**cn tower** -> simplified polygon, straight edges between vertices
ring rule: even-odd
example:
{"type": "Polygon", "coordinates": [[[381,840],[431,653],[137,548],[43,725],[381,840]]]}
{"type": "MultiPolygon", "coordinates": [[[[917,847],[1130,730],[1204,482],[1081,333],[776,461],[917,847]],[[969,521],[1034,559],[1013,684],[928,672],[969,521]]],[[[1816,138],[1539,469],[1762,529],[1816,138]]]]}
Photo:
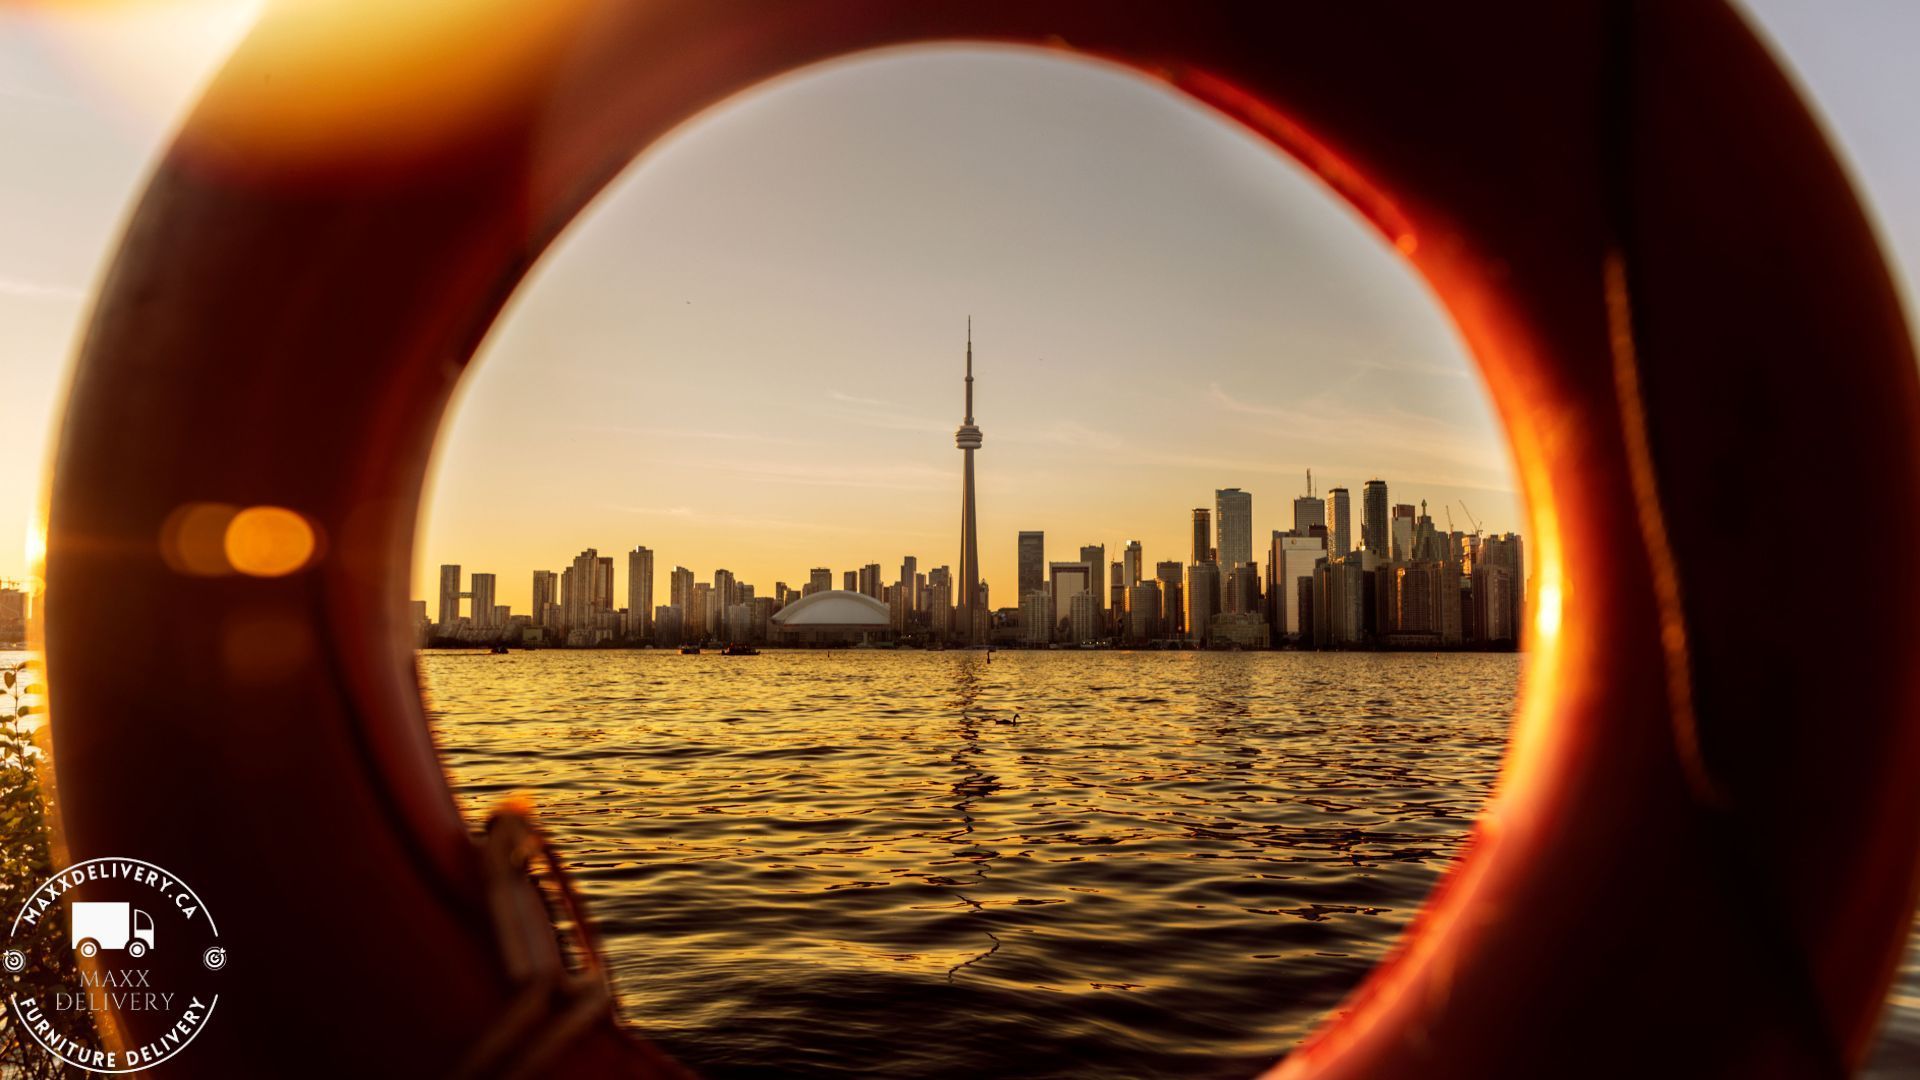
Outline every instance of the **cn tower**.
{"type": "Polygon", "coordinates": [[[978,603],[980,591],[975,504],[974,453],[982,444],[982,435],[973,418],[973,377],[971,371],[971,321],[969,316],[967,332],[965,390],[965,419],[956,432],[956,445],[964,454],[963,500],[961,525],[960,594],[958,609],[959,640],[966,644],[977,644],[978,603]]]}

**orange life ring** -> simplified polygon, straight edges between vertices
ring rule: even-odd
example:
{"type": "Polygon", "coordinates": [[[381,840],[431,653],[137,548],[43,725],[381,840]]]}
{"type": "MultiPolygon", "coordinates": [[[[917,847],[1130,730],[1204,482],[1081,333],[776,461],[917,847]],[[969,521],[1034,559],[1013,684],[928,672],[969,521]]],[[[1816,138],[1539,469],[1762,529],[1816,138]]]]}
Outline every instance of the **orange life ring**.
{"type": "MultiPolygon", "coordinates": [[[[1037,45],[1127,64],[1222,110],[1296,156],[1377,225],[1431,283],[1477,354],[1510,435],[1531,506],[1533,644],[1509,764],[1468,859],[1451,874],[1399,952],[1279,1075],[1313,1077],[1677,1070],[1745,1075],[1834,1073],[1863,1060],[1910,921],[1920,860],[1919,563],[1872,541],[1920,534],[1920,382],[1902,313],[1862,211],[1804,105],[1741,20],[1720,0],[1405,5],[1234,3],[1132,7],[1103,0],[819,0],[400,4],[357,0],[271,10],[209,90],[150,183],[103,290],[72,388],[50,503],[46,637],[60,816],[71,857],[136,854],[175,869],[216,902],[233,955],[231,1004],[180,1066],[202,1072],[424,1072],[515,1066],[573,1076],[674,1069],[633,1039],[514,921],[530,895],[503,888],[457,814],[423,719],[404,611],[412,534],[430,446],[461,369],[528,265],[637,151],[702,108],[771,76],[862,49],[955,39],[1037,45]],[[263,504],[297,511],[318,545],[272,576],[227,572],[220,551],[196,554],[194,524],[263,504]],[[1823,521],[1815,548],[1847,572],[1800,578],[1769,538],[1797,527],[1778,497],[1861,516],[1860,557],[1823,521]],[[520,1056],[470,1057],[487,1037],[557,1009],[575,1022],[520,1056]]],[[[527,838],[501,834],[503,865],[527,838]]]]}

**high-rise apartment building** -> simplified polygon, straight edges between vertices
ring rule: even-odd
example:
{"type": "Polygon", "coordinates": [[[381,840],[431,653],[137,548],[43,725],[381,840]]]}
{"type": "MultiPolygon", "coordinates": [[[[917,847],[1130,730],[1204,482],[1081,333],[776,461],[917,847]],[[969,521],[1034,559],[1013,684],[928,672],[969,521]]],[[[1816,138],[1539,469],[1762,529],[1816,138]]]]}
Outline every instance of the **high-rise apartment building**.
{"type": "Polygon", "coordinates": [[[1311,630],[1304,625],[1299,603],[1301,591],[1299,582],[1312,580],[1316,562],[1327,556],[1325,533],[1309,535],[1275,532],[1272,539],[1268,588],[1275,641],[1284,636],[1298,637],[1311,630]]]}
{"type": "Polygon", "coordinates": [[[592,629],[595,621],[594,616],[601,606],[598,588],[601,582],[600,559],[596,549],[588,548],[575,557],[571,564],[561,575],[562,624],[570,631],[576,629],[592,629]]]}
{"type": "Polygon", "coordinates": [[[1099,587],[1098,576],[1101,568],[1107,565],[1104,543],[1097,545],[1083,545],[1079,551],[1079,559],[1093,568],[1094,572],[1092,591],[1095,597],[1094,602],[1104,615],[1107,604],[1107,598],[1104,590],[1099,587]]]}
{"type": "Polygon", "coordinates": [[[1075,644],[1084,644],[1101,640],[1105,635],[1105,621],[1104,612],[1096,591],[1084,591],[1072,597],[1069,603],[1070,621],[1070,640],[1075,644]]]}
{"type": "Polygon", "coordinates": [[[696,582],[690,586],[688,602],[683,621],[685,641],[698,642],[708,639],[711,635],[710,627],[713,621],[711,611],[712,606],[711,588],[709,584],[696,582]]]}
{"type": "Polygon", "coordinates": [[[1489,640],[1521,640],[1523,636],[1526,586],[1524,548],[1521,537],[1510,532],[1500,536],[1487,536],[1481,542],[1479,555],[1475,561],[1476,570],[1481,565],[1500,567],[1506,571],[1508,578],[1505,595],[1505,624],[1511,628],[1508,638],[1489,640]]]}
{"type": "Polygon", "coordinates": [[[1395,504],[1392,512],[1390,537],[1393,562],[1409,562],[1413,557],[1413,546],[1416,514],[1415,507],[1410,504],[1395,504]]]}
{"type": "Polygon", "coordinates": [[[1178,638],[1185,635],[1185,616],[1183,578],[1184,566],[1177,561],[1162,561],[1156,564],[1155,579],[1159,585],[1161,604],[1160,618],[1161,634],[1168,638],[1178,638]]]}
{"type": "Polygon", "coordinates": [[[462,595],[461,582],[461,566],[457,564],[444,564],[440,566],[438,597],[438,624],[443,627],[449,627],[459,619],[459,603],[462,595]]]}
{"type": "Polygon", "coordinates": [[[1257,565],[1250,561],[1235,566],[1223,575],[1222,612],[1228,614],[1263,614],[1260,572],[1257,565]]]}
{"type": "Polygon", "coordinates": [[[917,567],[917,557],[909,555],[903,557],[900,573],[899,584],[905,595],[903,602],[906,612],[912,612],[918,609],[918,588],[920,577],[917,567]]]}
{"type": "Polygon", "coordinates": [[[688,568],[676,565],[670,575],[670,605],[680,610],[682,620],[684,625],[689,609],[695,578],[694,573],[688,568]]]}
{"type": "Polygon", "coordinates": [[[833,591],[831,568],[817,567],[810,570],[808,583],[802,588],[802,595],[812,595],[819,592],[833,591]]]}
{"type": "Polygon", "coordinates": [[[650,637],[652,628],[654,568],[652,551],[644,546],[637,546],[628,553],[628,609],[632,634],[642,638],[650,637]]]}
{"type": "Polygon", "coordinates": [[[859,592],[859,573],[855,570],[843,571],[842,584],[843,591],[852,592],[859,592]]]}
{"type": "Polygon", "coordinates": [[[1337,487],[1329,490],[1327,498],[1328,504],[1330,554],[1336,557],[1343,557],[1351,551],[1351,514],[1348,489],[1337,487]]]}
{"type": "Polygon", "coordinates": [[[1020,606],[1022,640],[1029,644],[1046,644],[1052,641],[1054,626],[1054,597],[1044,588],[1036,588],[1024,594],[1020,606]]]}
{"type": "MultiPolygon", "coordinates": [[[[1129,588],[1141,582],[1145,577],[1143,546],[1139,540],[1129,541],[1123,552],[1122,564],[1123,568],[1123,581],[1129,588]]],[[[1129,611],[1132,606],[1129,600],[1129,611]]]]}
{"type": "Polygon", "coordinates": [[[1046,585],[1045,577],[1046,565],[1044,551],[1044,531],[1020,531],[1017,536],[1017,564],[1018,590],[1024,609],[1025,599],[1029,593],[1043,589],[1046,585]]]}
{"type": "Polygon", "coordinates": [[[476,573],[470,577],[470,609],[472,613],[471,624],[476,627],[490,627],[494,625],[496,585],[496,575],[489,573],[476,573]]]}
{"type": "Polygon", "coordinates": [[[1192,509],[1192,533],[1190,563],[1198,563],[1215,561],[1212,538],[1211,523],[1211,513],[1206,507],[1192,509]]]}
{"type": "Polygon", "coordinates": [[[860,569],[858,579],[858,590],[863,594],[877,600],[883,600],[882,587],[882,571],[881,564],[875,563],[868,563],[860,569]]]}
{"type": "Polygon", "coordinates": [[[1046,585],[1054,599],[1056,612],[1069,611],[1073,597],[1083,592],[1092,593],[1095,597],[1095,604],[1099,603],[1100,591],[1095,564],[1084,562],[1054,562],[1049,565],[1049,579],[1046,585]]]}
{"type": "Polygon", "coordinates": [[[1252,495],[1237,488],[1216,489],[1215,515],[1217,524],[1216,559],[1224,573],[1239,565],[1253,562],[1252,533],[1252,495]]]}
{"type": "Polygon", "coordinates": [[[1144,642],[1155,640],[1160,631],[1161,598],[1157,581],[1145,578],[1129,587],[1127,634],[1129,641],[1144,642]]]}
{"type": "Polygon", "coordinates": [[[1383,561],[1390,559],[1388,512],[1388,494],[1386,481],[1376,479],[1367,481],[1363,490],[1361,540],[1363,548],[1383,561]]]}
{"type": "Polygon", "coordinates": [[[547,570],[535,570],[532,576],[532,611],[531,615],[534,625],[545,625],[548,609],[558,603],[558,576],[555,572],[547,570]]]}
{"type": "Polygon", "coordinates": [[[1187,633],[1190,640],[1203,646],[1211,641],[1210,629],[1213,616],[1219,613],[1218,600],[1220,594],[1219,569],[1216,563],[1209,561],[1189,565],[1186,595],[1187,605],[1187,633]]]}

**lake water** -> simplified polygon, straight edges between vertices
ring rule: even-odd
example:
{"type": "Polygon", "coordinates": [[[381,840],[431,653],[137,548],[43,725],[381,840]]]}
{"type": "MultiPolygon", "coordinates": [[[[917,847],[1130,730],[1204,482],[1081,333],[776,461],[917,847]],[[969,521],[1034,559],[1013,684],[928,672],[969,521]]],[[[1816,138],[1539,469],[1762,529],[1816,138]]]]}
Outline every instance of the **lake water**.
{"type": "Polygon", "coordinates": [[[780,651],[747,658],[632,652],[538,652],[503,655],[426,653],[420,662],[440,741],[464,805],[476,817],[509,792],[529,792],[590,898],[627,1015],[666,1049],[711,1075],[787,1072],[946,1076],[1157,1075],[1246,1077],[1289,1050],[1382,957],[1461,846],[1501,762],[1520,663],[1515,655],[1355,654],[780,651]]]}
{"type": "MultiPolygon", "coordinates": [[[[708,1074],[1248,1076],[1296,1044],[1387,950],[1460,845],[1498,770],[1520,665],[1515,655],[1291,654],[769,652],[760,657],[549,651],[511,654],[422,653],[424,689],[460,800],[475,820],[509,792],[530,794],[589,898],[627,1016],[653,1039],[708,1074]]],[[[1868,1077],[1920,1075],[1920,934],[1894,991],[1868,1077]]]]}

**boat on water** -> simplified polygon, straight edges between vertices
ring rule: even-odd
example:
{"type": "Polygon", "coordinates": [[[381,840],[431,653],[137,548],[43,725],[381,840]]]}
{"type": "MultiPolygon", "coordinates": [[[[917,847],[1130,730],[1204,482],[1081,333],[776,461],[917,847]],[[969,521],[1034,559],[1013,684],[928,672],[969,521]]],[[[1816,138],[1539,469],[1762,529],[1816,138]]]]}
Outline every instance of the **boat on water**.
{"type": "Polygon", "coordinates": [[[496,644],[491,647],[490,652],[496,655],[502,655],[506,654],[510,651],[507,646],[503,644],[496,644]]]}
{"type": "Polygon", "coordinates": [[[759,655],[759,650],[748,645],[735,643],[728,645],[721,650],[721,656],[750,656],[759,655]]]}
{"type": "Polygon", "coordinates": [[[700,647],[695,645],[687,645],[681,647],[679,651],[683,655],[699,655],[702,651],[700,647]]]}

